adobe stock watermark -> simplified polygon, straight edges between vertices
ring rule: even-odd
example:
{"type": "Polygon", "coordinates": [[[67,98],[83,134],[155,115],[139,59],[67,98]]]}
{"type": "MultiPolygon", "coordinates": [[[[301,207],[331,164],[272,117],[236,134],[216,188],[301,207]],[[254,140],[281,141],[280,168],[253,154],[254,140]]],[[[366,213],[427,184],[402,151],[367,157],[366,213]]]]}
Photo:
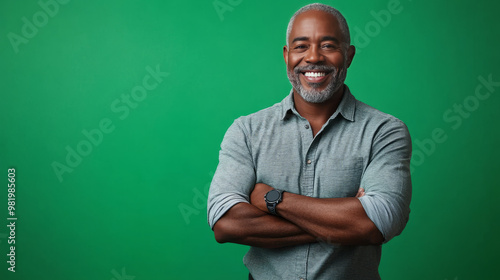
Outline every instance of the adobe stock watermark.
{"type": "Polygon", "coordinates": [[[356,47],[356,51],[360,52],[369,45],[373,38],[377,37],[382,31],[382,29],[387,27],[391,22],[394,16],[400,14],[404,8],[399,0],[389,0],[387,4],[386,8],[379,11],[371,10],[370,13],[373,19],[369,21],[365,24],[363,28],[359,28],[358,26],[354,26],[351,32],[352,40],[352,44],[356,47]]]}
{"type": "Polygon", "coordinates": [[[26,44],[37,35],[40,29],[46,26],[49,22],[50,18],[53,18],[59,13],[61,5],[64,5],[70,2],[70,0],[42,0],[38,1],[39,8],[41,9],[36,12],[29,18],[25,16],[20,19],[23,23],[19,33],[9,32],[7,36],[13,49],[16,54],[19,52],[19,46],[22,44],[26,44]]]}
{"type": "MultiPolygon", "coordinates": [[[[191,216],[196,214],[196,216],[200,214],[202,210],[206,210],[208,199],[208,195],[211,182],[210,178],[210,181],[204,185],[204,186],[201,190],[196,187],[192,189],[193,195],[192,200],[190,204],[181,203],[177,206],[186,224],[189,225],[191,222],[191,216]]],[[[208,174],[211,178],[214,176],[214,172],[208,174]]]]}
{"type": "Polygon", "coordinates": [[[229,12],[233,12],[234,8],[240,5],[243,1],[244,0],[216,0],[212,2],[214,8],[221,22],[224,21],[224,13],[229,12]]]}
{"type": "MultiPolygon", "coordinates": [[[[478,83],[475,88],[474,93],[467,96],[459,103],[456,103],[442,113],[442,118],[444,122],[450,125],[451,130],[458,130],[466,119],[470,118],[475,111],[480,107],[480,104],[490,98],[495,91],[500,87],[500,80],[496,81],[493,80],[493,75],[489,74],[486,79],[482,76],[477,76],[478,83]]],[[[412,174],[414,172],[415,168],[422,165],[428,157],[435,153],[438,144],[442,144],[448,140],[448,134],[444,128],[436,127],[431,131],[431,136],[422,140],[416,139],[413,144],[414,148],[411,160],[410,169],[412,174]]]]}
{"type": "MultiPolygon", "coordinates": [[[[67,145],[65,149],[67,153],[65,159],[62,163],[58,161],[53,161],[51,165],[56,176],[60,182],[63,182],[63,175],[66,173],[71,173],[82,163],[84,158],[91,154],[93,150],[103,142],[105,135],[114,131],[116,127],[112,119],[104,116],[98,123],[97,127],[89,130],[85,129],[81,131],[83,139],[74,145],[67,145]]],[[[145,69],[147,73],[143,78],[141,83],[133,87],[130,92],[121,94],[120,98],[117,98],[111,102],[110,107],[111,112],[115,114],[118,119],[122,121],[126,119],[130,114],[132,110],[136,109],[147,97],[149,93],[157,88],[170,73],[160,71],[160,64],[155,67],[147,66],[145,69]]]]}
{"type": "Polygon", "coordinates": [[[135,276],[131,275],[127,275],[124,266],[121,270],[121,274],[117,271],[114,269],[111,270],[111,274],[112,273],[114,277],[109,280],[134,280],[135,278],[135,276]]]}

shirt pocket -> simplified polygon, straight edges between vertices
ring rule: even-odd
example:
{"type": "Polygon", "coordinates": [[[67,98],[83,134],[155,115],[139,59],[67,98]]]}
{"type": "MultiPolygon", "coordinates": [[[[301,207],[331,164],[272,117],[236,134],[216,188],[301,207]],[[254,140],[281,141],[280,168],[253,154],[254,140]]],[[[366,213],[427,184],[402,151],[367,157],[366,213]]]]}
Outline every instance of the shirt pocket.
{"type": "Polygon", "coordinates": [[[353,157],[351,158],[334,158],[328,159],[324,165],[325,166],[318,171],[316,185],[316,197],[325,198],[330,198],[353,197],[356,195],[359,188],[363,171],[363,157],[353,157]]]}

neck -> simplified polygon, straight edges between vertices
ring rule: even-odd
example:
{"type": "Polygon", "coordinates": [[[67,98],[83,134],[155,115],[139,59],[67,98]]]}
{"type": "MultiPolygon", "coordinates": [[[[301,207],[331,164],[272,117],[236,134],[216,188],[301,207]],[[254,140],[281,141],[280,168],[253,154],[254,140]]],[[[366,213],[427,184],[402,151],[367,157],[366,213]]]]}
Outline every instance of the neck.
{"type": "Polygon", "coordinates": [[[339,104],[342,99],[343,94],[345,85],[342,85],[333,95],[330,99],[322,103],[311,103],[304,100],[295,90],[293,94],[294,98],[295,107],[298,113],[309,121],[313,126],[317,126],[322,127],[326,122],[333,114],[337,109],[339,104]]]}

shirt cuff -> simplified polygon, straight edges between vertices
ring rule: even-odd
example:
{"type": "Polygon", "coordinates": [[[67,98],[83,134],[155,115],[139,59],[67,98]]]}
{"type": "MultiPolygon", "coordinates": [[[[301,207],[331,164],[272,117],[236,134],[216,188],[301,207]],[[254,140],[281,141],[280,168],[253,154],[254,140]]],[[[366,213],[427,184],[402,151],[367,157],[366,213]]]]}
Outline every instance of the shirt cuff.
{"type": "Polygon", "coordinates": [[[209,199],[209,203],[208,214],[208,222],[212,230],[216,222],[232,207],[237,204],[242,202],[244,203],[248,203],[247,199],[243,198],[241,195],[234,193],[224,193],[226,194],[221,194],[217,196],[217,197],[213,199],[209,199]]]}
{"type": "Polygon", "coordinates": [[[359,199],[367,215],[383,235],[385,243],[402,232],[408,220],[409,212],[406,214],[397,202],[392,201],[379,194],[367,193],[359,199]]]}

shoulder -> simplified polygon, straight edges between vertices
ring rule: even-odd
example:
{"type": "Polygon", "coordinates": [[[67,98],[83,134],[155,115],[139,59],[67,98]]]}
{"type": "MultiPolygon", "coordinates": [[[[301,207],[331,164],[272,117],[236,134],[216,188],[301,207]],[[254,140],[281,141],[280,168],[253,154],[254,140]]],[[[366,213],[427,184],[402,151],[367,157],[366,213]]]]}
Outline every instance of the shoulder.
{"type": "Polygon", "coordinates": [[[356,118],[360,118],[360,120],[372,119],[376,121],[382,121],[380,122],[389,121],[402,121],[390,114],[381,111],[363,102],[356,99],[356,118]]]}
{"type": "Polygon", "coordinates": [[[271,106],[260,110],[254,113],[248,115],[242,116],[238,118],[234,121],[233,126],[237,126],[246,131],[247,132],[258,130],[260,128],[268,128],[275,125],[279,123],[283,116],[284,108],[283,101],[271,106]]]}
{"type": "Polygon", "coordinates": [[[355,122],[363,127],[364,132],[368,132],[367,135],[371,135],[371,139],[376,142],[381,141],[393,141],[397,140],[402,141],[407,145],[411,145],[411,137],[408,128],[404,122],[398,118],[390,114],[381,111],[356,99],[356,105],[355,122]]]}
{"type": "Polygon", "coordinates": [[[223,148],[228,145],[232,145],[231,143],[238,145],[243,145],[243,142],[250,150],[253,143],[259,139],[269,139],[268,134],[273,133],[276,127],[280,125],[282,108],[283,108],[281,103],[277,103],[269,107],[248,115],[242,116],[235,119],[225,133],[222,145],[223,148]]]}
{"type": "Polygon", "coordinates": [[[361,101],[356,100],[356,121],[364,122],[368,122],[372,125],[377,125],[385,127],[403,127],[407,129],[406,125],[403,121],[392,115],[381,111],[361,101]]]}
{"type": "Polygon", "coordinates": [[[237,120],[239,120],[246,123],[246,122],[259,121],[270,118],[277,118],[281,115],[283,106],[282,102],[280,102],[268,107],[260,110],[251,114],[239,117],[237,120]]]}

